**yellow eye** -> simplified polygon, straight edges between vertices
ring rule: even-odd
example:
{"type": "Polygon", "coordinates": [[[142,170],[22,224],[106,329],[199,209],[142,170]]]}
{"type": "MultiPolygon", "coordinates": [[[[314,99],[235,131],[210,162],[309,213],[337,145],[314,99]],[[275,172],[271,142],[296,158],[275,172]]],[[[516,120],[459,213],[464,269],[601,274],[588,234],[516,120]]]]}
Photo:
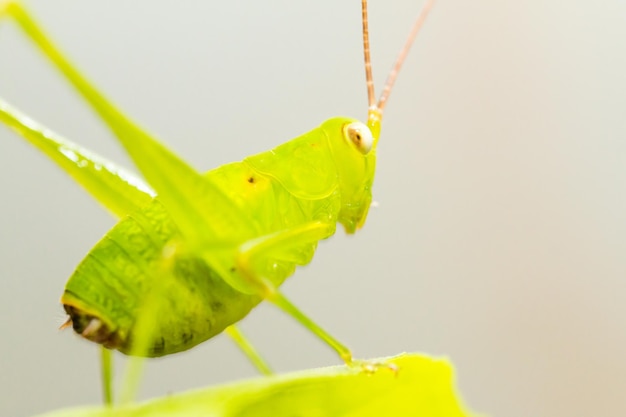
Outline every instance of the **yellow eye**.
{"type": "Polygon", "coordinates": [[[364,156],[371,150],[374,140],[371,132],[368,127],[364,124],[360,122],[353,122],[344,126],[344,133],[347,139],[349,139],[364,156]]]}

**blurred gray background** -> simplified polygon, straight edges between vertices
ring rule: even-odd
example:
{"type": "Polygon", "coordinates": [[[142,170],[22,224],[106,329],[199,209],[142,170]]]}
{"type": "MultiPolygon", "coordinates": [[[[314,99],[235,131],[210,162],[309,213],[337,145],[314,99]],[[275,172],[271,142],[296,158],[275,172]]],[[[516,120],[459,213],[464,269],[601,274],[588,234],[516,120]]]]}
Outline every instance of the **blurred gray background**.
{"type": "MultiPolygon", "coordinates": [[[[442,0],[437,3],[404,68],[388,106],[380,145],[375,197],[380,206],[372,210],[365,228],[355,236],[339,235],[320,245],[315,260],[284,285],[284,290],[306,312],[352,348],[358,357],[377,357],[415,350],[449,357],[456,365],[458,386],[470,407],[494,416],[624,416],[626,412],[626,278],[626,1],[554,1],[442,0]]],[[[332,115],[365,116],[366,107],[358,1],[147,1],[31,0],[27,3],[55,40],[90,78],[124,109],[200,169],[208,169],[268,149],[310,129],[332,115]]],[[[56,329],[65,319],[58,301],[68,275],[91,247],[115,221],[53,165],[6,128],[0,129],[0,415],[22,417],[60,407],[101,401],[96,346],[56,329]]],[[[66,137],[129,167],[128,161],[100,123],[10,21],[0,25],[0,95],[66,137]]],[[[149,362],[142,390],[143,398],[254,376],[255,371],[226,337],[219,337],[188,352],[149,362]]],[[[280,372],[339,363],[337,356],[293,321],[270,306],[260,306],[242,325],[274,367],[280,372]]],[[[374,72],[379,89],[422,1],[372,0],[370,13],[374,72]]]]}

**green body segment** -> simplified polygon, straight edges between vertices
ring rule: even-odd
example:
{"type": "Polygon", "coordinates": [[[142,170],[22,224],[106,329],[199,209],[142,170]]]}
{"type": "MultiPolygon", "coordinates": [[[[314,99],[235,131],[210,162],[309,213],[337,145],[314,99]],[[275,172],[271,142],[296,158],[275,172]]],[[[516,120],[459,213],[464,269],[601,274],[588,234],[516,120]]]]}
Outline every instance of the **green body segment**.
{"type": "MultiPolygon", "coordinates": [[[[209,171],[204,177],[222,192],[229,204],[237,208],[241,223],[232,227],[219,215],[224,207],[205,207],[206,222],[224,229],[214,237],[202,236],[203,251],[210,250],[210,265],[187,241],[158,197],[121,221],[93,248],[68,281],[62,301],[76,331],[89,339],[124,352],[149,356],[160,356],[185,350],[220,333],[228,326],[242,319],[262,300],[262,296],[236,290],[229,282],[245,280],[239,273],[237,261],[243,246],[256,239],[312,222],[321,222],[334,228],[337,222],[343,224],[347,232],[352,233],[364,222],[370,203],[376,156],[374,149],[366,155],[359,153],[345,135],[344,127],[355,120],[334,117],[315,129],[272,150],[209,171]],[[140,313],[156,316],[155,327],[145,352],[133,351],[133,334],[140,313]],[[146,311],[147,300],[152,296],[160,298],[153,311],[146,311]],[[99,326],[88,327],[95,318],[99,326]]],[[[254,273],[278,286],[300,266],[312,260],[317,243],[297,238],[288,244],[264,254],[253,263],[254,273]]]]}
{"type": "Polygon", "coordinates": [[[186,253],[177,254],[172,263],[171,274],[162,273],[162,255],[167,244],[181,238],[180,234],[170,217],[158,200],[154,200],[145,208],[120,221],[92,250],[77,268],[67,284],[61,300],[72,319],[75,329],[81,334],[92,318],[96,318],[104,324],[93,336],[92,340],[130,354],[133,347],[133,328],[141,312],[150,305],[146,301],[151,294],[160,298],[156,310],[147,313],[158,319],[146,356],[160,356],[185,350],[219,333],[228,325],[238,320],[260,301],[259,297],[239,293],[228,285],[202,261],[186,253]]]}

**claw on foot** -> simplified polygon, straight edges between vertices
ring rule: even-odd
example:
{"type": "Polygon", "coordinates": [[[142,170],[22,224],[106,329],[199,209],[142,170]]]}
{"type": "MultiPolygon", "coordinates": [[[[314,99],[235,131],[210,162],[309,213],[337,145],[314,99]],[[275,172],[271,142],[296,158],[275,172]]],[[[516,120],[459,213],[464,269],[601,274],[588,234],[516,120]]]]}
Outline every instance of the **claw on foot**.
{"type": "Polygon", "coordinates": [[[348,365],[354,368],[359,369],[364,373],[371,375],[375,373],[380,369],[386,369],[390,371],[397,377],[400,370],[398,366],[393,363],[389,362],[372,361],[364,360],[355,360],[348,365]]]}

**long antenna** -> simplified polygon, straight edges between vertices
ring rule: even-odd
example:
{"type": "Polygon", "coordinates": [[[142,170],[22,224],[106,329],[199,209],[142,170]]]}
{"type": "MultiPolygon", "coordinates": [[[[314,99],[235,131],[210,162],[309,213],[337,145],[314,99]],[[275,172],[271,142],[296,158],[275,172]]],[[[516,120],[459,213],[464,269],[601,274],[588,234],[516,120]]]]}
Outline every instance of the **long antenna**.
{"type": "Polygon", "coordinates": [[[395,63],[387,78],[383,91],[379,99],[377,106],[380,112],[382,113],[398,74],[415,39],[434,3],[434,0],[428,0],[422,7],[407,39],[397,58],[395,63]]]}
{"type": "Polygon", "coordinates": [[[417,35],[424,23],[429,12],[434,4],[434,0],[427,0],[422,7],[411,29],[410,33],[393,66],[389,73],[382,93],[377,104],[375,101],[375,97],[371,63],[369,37],[367,9],[367,0],[362,0],[362,11],[363,39],[366,79],[368,94],[368,119],[371,124],[379,125],[382,116],[383,110],[388,100],[391,91],[400,70],[417,35]]]}
{"type": "Polygon", "coordinates": [[[367,0],[362,0],[362,17],[363,39],[363,45],[366,79],[368,94],[368,108],[376,107],[376,102],[373,79],[371,62],[369,38],[367,5],[367,0]]]}

